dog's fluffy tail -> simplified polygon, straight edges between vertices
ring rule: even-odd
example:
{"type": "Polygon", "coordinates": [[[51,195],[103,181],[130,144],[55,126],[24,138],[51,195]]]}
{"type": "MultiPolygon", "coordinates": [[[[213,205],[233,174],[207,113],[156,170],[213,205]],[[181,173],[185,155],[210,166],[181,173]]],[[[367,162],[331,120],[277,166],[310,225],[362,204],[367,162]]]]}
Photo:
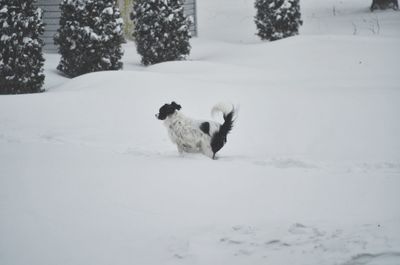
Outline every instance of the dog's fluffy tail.
{"type": "Polygon", "coordinates": [[[221,113],[225,116],[227,116],[230,112],[234,111],[234,106],[232,104],[226,103],[218,103],[212,108],[211,113],[214,118],[217,114],[217,113],[221,113]]]}
{"type": "Polygon", "coordinates": [[[223,147],[227,140],[227,136],[230,131],[232,130],[234,121],[234,118],[236,114],[235,107],[231,104],[227,104],[219,103],[213,107],[211,112],[214,117],[216,113],[220,112],[223,114],[224,122],[220,127],[218,131],[212,136],[211,145],[214,155],[223,147]]]}

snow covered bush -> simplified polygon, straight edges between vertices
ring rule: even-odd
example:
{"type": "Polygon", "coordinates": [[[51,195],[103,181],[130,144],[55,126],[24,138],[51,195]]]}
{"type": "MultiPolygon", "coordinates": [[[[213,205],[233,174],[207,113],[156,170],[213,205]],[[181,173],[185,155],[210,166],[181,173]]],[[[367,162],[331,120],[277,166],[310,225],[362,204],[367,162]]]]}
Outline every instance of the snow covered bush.
{"type": "Polygon", "coordinates": [[[396,10],[398,10],[399,9],[398,0],[373,0],[370,8],[371,12],[375,10],[376,9],[381,9],[392,8],[396,10]]]}
{"type": "Polygon", "coordinates": [[[190,19],[185,16],[183,10],[183,4],[182,0],[135,0],[133,7],[133,12],[130,14],[134,24],[134,31],[133,35],[137,46],[137,51],[142,57],[142,64],[148,65],[166,61],[180,60],[185,58],[190,52],[191,47],[189,41],[190,37],[190,19]]]}
{"type": "Polygon", "coordinates": [[[257,12],[255,17],[255,21],[258,31],[257,35],[264,40],[276,40],[284,38],[298,34],[299,28],[302,23],[300,9],[299,0],[256,0],[255,5],[257,12]]]}
{"type": "Polygon", "coordinates": [[[121,45],[124,41],[123,34],[123,21],[114,0],[63,0],[60,5],[61,10],[60,27],[54,39],[61,55],[61,59],[57,69],[69,77],[74,77],[91,72],[107,70],[117,70],[122,68],[122,63],[120,60],[123,54],[121,45]]]}
{"type": "Polygon", "coordinates": [[[44,26],[42,20],[42,13],[41,9],[34,6],[35,0],[16,1],[14,0],[0,0],[0,94],[6,94],[29,93],[40,92],[44,81],[43,67],[44,61],[42,50],[43,42],[39,37],[44,31],[44,26]]]}

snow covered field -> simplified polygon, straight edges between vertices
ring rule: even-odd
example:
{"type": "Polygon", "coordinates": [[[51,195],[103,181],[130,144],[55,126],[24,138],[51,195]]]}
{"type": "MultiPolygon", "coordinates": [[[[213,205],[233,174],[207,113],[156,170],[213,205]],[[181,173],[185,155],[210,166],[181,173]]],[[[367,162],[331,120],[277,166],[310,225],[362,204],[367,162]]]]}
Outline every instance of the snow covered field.
{"type": "Polygon", "coordinates": [[[400,265],[400,95],[400,11],[368,12],[369,1],[302,0],[303,24],[300,36],[270,43],[259,41],[255,35],[253,0],[199,0],[199,37],[192,40],[192,52],[188,61],[164,63],[143,68],[132,43],[125,44],[124,71],[88,74],[71,80],[57,74],[58,55],[46,54],[46,94],[0,96],[0,265],[88,265],[233,264],[400,265]],[[210,119],[210,109],[217,101],[229,101],[241,106],[236,125],[217,161],[199,155],[187,155],[180,157],[161,122],[153,117],[162,104],[172,100],[178,101],[186,115],[196,118],[210,119]]]}

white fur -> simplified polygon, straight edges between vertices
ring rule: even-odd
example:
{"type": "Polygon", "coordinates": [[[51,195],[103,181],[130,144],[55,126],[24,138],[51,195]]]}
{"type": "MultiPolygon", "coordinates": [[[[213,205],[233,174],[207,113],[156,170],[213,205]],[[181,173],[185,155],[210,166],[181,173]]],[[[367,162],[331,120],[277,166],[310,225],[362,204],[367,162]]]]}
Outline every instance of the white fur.
{"type": "MultiPolygon", "coordinates": [[[[169,116],[164,120],[164,124],[167,128],[169,136],[172,142],[176,144],[180,154],[183,154],[183,152],[192,153],[202,153],[212,159],[214,155],[211,146],[211,137],[215,132],[219,130],[220,126],[219,122],[211,121],[205,121],[195,120],[187,117],[183,115],[180,111],[176,110],[173,114],[169,116]],[[200,125],[204,122],[208,122],[210,125],[209,135],[203,132],[200,128],[200,125]]],[[[223,114],[227,114],[234,109],[227,107],[221,104],[217,104],[217,105],[213,107],[212,112],[214,115],[217,112],[222,112],[223,114]]]]}
{"type": "Polygon", "coordinates": [[[215,117],[217,113],[223,113],[221,114],[226,115],[232,111],[233,111],[234,107],[232,104],[222,103],[218,103],[212,108],[211,113],[212,117],[215,117]]]}

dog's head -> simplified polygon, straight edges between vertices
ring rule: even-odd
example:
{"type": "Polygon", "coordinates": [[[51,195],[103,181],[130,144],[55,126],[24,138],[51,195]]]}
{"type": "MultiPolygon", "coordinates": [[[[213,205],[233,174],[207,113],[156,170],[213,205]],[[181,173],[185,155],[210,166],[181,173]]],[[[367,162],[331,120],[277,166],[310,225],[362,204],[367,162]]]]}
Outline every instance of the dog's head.
{"type": "Polygon", "coordinates": [[[178,104],[174,102],[170,103],[172,104],[165,104],[159,109],[159,113],[154,116],[160,120],[165,120],[168,116],[173,114],[176,110],[180,110],[181,108],[182,107],[178,104]]]}

